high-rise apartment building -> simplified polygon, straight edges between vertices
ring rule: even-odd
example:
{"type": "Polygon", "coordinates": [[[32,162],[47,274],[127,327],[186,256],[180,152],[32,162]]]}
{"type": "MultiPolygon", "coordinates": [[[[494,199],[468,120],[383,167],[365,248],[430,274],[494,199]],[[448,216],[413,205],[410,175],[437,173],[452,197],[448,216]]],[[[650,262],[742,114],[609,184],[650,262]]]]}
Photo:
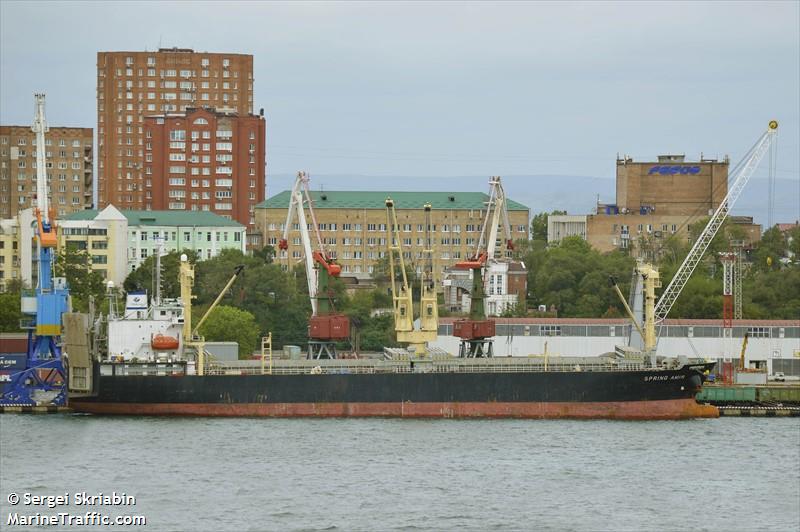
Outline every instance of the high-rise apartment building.
{"type": "Polygon", "coordinates": [[[211,108],[187,108],[186,112],[147,116],[144,121],[144,150],[145,204],[148,209],[165,210],[209,211],[237,221],[246,227],[251,235],[256,230],[254,209],[256,204],[264,200],[265,180],[265,139],[266,129],[264,116],[240,115],[218,111],[211,108]]]}
{"type": "MultiPolygon", "coordinates": [[[[51,204],[58,216],[92,207],[93,165],[93,130],[89,128],[57,127],[50,126],[46,136],[47,177],[51,204]]],[[[0,126],[0,219],[14,218],[19,211],[31,207],[36,191],[36,136],[29,126],[0,126]]]]}
{"type": "Polygon", "coordinates": [[[152,178],[148,179],[144,172],[144,122],[147,115],[185,112],[188,107],[211,107],[223,112],[242,114],[253,114],[253,55],[197,52],[190,49],[163,48],[153,52],[98,52],[97,61],[98,159],[98,204],[100,208],[112,203],[123,209],[144,209],[155,208],[146,200],[146,191],[152,187],[152,178]]]}

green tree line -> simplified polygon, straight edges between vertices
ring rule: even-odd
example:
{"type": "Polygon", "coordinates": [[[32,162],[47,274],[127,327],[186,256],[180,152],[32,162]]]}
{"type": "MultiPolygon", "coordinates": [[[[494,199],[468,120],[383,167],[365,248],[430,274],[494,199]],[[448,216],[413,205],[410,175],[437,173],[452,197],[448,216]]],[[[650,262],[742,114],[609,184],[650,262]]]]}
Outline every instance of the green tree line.
{"type": "MultiPolygon", "coordinates": [[[[249,256],[235,250],[224,250],[214,259],[196,262],[194,316],[196,323],[231,277],[236,266],[243,264],[246,268],[224,295],[220,305],[200,330],[208,340],[230,340],[239,342],[243,356],[259,347],[259,337],[272,331],[274,347],[307,343],[308,320],[311,313],[303,263],[286,271],[274,261],[274,250],[268,247],[249,256]]],[[[540,305],[556,310],[559,317],[619,317],[625,315],[623,307],[609,283],[609,277],[615,277],[623,293],[627,297],[635,261],[624,249],[602,254],[579,237],[571,237],[552,247],[546,244],[547,214],[534,216],[532,223],[532,239],[518,240],[515,255],[527,265],[527,297],[509,315],[534,315],[540,305]]],[[[789,242],[777,228],[770,228],[745,257],[743,276],[743,316],[755,319],[796,319],[800,301],[800,248],[800,230],[793,229],[789,242]]],[[[376,288],[355,290],[349,296],[341,279],[332,283],[337,309],[350,317],[356,342],[361,350],[375,350],[395,345],[392,315],[384,311],[391,308],[386,258],[375,263],[376,288]]],[[[715,239],[670,313],[671,318],[722,318],[722,268],[718,252],[730,249],[731,241],[742,238],[735,227],[725,227],[715,239]]],[[[65,250],[57,256],[55,273],[66,276],[70,285],[74,310],[86,311],[91,297],[103,309],[106,287],[101,276],[89,268],[85,251],[65,250]]],[[[689,250],[690,242],[673,237],[657,242],[642,241],[639,245],[651,247],[661,273],[662,285],[666,287],[689,250]]],[[[0,294],[0,328],[4,331],[17,331],[19,322],[19,283],[9,283],[5,293],[0,294]]],[[[178,278],[179,255],[173,252],[162,257],[162,298],[177,298],[180,292],[178,278]]],[[[146,289],[152,294],[154,257],[149,257],[124,281],[124,290],[146,289]]],[[[706,222],[700,221],[689,229],[695,239],[706,222]]],[[[417,287],[413,264],[406,268],[410,283],[417,287]]],[[[440,315],[451,315],[442,308],[440,315]]]]}

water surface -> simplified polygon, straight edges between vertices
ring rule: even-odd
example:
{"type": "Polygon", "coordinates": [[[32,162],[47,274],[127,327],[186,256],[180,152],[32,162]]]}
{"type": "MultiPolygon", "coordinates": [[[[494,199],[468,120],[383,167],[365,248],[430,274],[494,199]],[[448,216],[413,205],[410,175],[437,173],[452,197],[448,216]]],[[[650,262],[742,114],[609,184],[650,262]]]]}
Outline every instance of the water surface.
{"type": "Polygon", "coordinates": [[[147,530],[554,530],[580,531],[633,530],[800,530],[800,419],[735,419],[641,422],[548,420],[242,419],[4,415],[0,417],[0,528],[7,524],[7,493],[125,492],[138,498],[136,506],[117,512],[147,516],[147,530]]]}

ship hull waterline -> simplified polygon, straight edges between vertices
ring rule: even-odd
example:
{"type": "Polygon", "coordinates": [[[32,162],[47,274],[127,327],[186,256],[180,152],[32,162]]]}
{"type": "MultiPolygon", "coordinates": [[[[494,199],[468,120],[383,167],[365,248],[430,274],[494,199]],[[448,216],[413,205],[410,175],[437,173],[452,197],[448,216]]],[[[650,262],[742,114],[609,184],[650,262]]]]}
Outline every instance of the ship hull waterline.
{"type": "Polygon", "coordinates": [[[549,403],[493,403],[489,402],[427,403],[259,403],[227,404],[191,403],[103,403],[74,401],[70,404],[74,411],[101,415],[194,416],[224,417],[373,417],[426,418],[507,418],[530,419],[610,419],[633,420],[669,420],[719,417],[719,410],[715,407],[698,403],[693,399],[673,399],[671,400],[649,401],[571,403],[567,402],[549,403]]]}
{"type": "Polygon", "coordinates": [[[702,372],[685,368],[677,370],[576,372],[400,373],[366,374],[284,375],[155,376],[115,375],[99,377],[97,393],[92,397],[74,397],[69,404],[76,412],[115,415],[318,417],[516,418],[639,419],[680,419],[719,416],[717,407],[700,404],[694,398],[704,379],[702,372]]]}

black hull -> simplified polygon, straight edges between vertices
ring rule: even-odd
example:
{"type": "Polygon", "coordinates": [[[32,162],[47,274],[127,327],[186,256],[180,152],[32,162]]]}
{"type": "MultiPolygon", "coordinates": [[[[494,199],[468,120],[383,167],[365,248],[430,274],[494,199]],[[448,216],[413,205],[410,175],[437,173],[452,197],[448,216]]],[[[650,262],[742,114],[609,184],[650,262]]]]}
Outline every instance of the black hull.
{"type": "Polygon", "coordinates": [[[649,404],[657,414],[652,417],[698,417],[697,412],[686,414],[696,403],[694,399],[704,380],[703,373],[697,369],[687,367],[677,370],[529,372],[337,374],[185,376],[100,376],[98,394],[94,397],[72,400],[71,405],[78,411],[101,413],[138,413],[204,415],[335,415],[393,415],[421,417],[433,416],[554,417],[647,417],[649,404]],[[676,416],[663,415],[671,409],[681,410],[676,416]],[[602,416],[604,408],[619,415],[602,416]]]}

